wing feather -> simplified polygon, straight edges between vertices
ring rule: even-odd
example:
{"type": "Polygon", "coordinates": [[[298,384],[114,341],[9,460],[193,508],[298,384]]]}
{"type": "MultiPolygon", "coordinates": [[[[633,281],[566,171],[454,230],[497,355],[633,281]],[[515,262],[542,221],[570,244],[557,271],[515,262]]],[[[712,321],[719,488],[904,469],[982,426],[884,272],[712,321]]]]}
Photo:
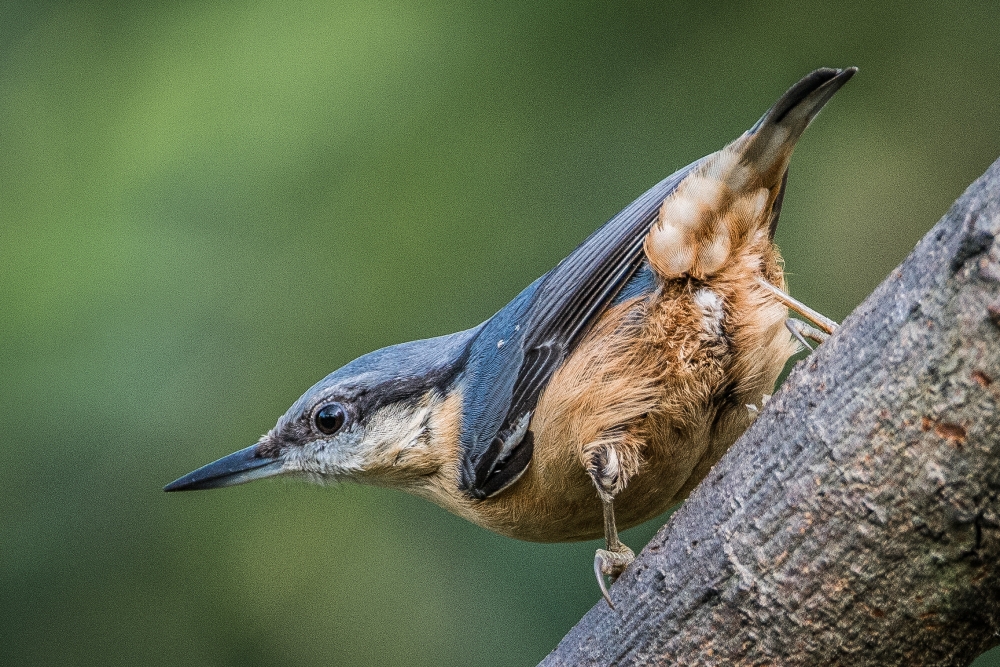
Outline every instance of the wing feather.
{"type": "Polygon", "coordinates": [[[586,239],[577,249],[487,322],[471,348],[463,405],[461,487],[473,497],[484,498],[499,492],[517,480],[529,464],[534,440],[531,431],[517,430],[521,420],[535,409],[539,396],[557,368],[643,264],[643,241],[655,219],[661,203],[698,163],[691,164],[659,182],[586,239]],[[520,437],[520,442],[510,443],[511,437],[520,437]]]}

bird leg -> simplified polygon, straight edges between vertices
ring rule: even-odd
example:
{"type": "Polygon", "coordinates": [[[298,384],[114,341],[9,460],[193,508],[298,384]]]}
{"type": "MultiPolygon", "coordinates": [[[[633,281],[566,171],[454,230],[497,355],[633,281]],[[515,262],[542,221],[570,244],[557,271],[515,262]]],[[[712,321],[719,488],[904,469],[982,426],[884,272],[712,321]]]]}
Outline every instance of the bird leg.
{"type": "Polygon", "coordinates": [[[595,556],[594,565],[594,571],[603,596],[610,607],[614,608],[605,580],[605,576],[609,576],[612,584],[624,570],[635,558],[634,552],[619,541],[614,517],[613,500],[606,500],[602,499],[605,531],[606,549],[598,549],[595,556]]]}
{"type": "Polygon", "coordinates": [[[757,282],[774,296],[788,308],[797,313],[806,319],[827,334],[833,334],[839,325],[837,323],[795,299],[779,288],[773,285],[761,277],[758,277],[757,282]]]}
{"type": "Polygon", "coordinates": [[[821,344],[829,338],[828,334],[798,319],[788,318],[785,322],[785,326],[800,343],[810,351],[814,349],[807,340],[811,340],[817,344],[821,344]]]}
{"type": "Polygon", "coordinates": [[[628,466],[623,466],[616,446],[606,442],[586,449],[585,459],[587,471],[595,485],[603,507],[606,548],[597,550],[594,562],[594,571],[604,598],[610,606],[614,608],[605,580],[605,576],[609,577],[612,584],[624,570],[635,558],[633,551],[619,541],[615,520],[613,503],[616,495],[624,488],[628,475],[628,466]]]}

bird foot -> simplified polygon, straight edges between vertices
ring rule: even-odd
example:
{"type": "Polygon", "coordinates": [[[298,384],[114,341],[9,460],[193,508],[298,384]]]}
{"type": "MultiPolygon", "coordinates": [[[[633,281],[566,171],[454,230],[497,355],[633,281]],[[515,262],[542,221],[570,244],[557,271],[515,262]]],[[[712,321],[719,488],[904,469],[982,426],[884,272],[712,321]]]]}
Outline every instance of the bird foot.
{"type": "Polygon", "coordinates": [[[605,580],[606,575],[613,584],[625,569],[635,558],[634,552],[625,545],[619,544],[615,550],[597,549],[594,564],[594,571],[603,596],[610,607],[614,608],[605,580]]]}
{"type": "Polygon", "coordinates": [[[784,292],[761,277],[757,277],[758,284],[768,291],[781,303],[791,310],[799,314],[826,334],[833,334],[839,326],[836,322],[800,302],[784,292]]]}
{"type": "Polygon", "coordinates": [[[800,343],[807,349],[811,351],[815,348],[806,340],[811,340],[817,344],[821,344],[829,338],[828,334],[798,319],[788,318],[785,322],[785,326],[800,343]]]}

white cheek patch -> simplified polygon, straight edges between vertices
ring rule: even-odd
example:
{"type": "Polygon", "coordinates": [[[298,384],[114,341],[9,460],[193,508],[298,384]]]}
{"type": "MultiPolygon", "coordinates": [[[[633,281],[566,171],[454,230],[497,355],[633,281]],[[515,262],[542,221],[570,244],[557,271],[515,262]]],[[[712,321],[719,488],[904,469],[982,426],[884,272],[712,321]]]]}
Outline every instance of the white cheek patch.
{"type": "Polygon", "coordinates": [[[315,440],[302,446],[292,447],[283,453],[283,472],[310,474],[310,480],[312,476],[337,477],[349,476],[363,468],[364,459],[357,450],[364,437],[358,428],[353,428],[340,433],[328,440],[315,440]]]}
{"type": "Polygon", "coordinates": [[[331,481],[356,478],[373,470],[388,468],[402,461],[411,461],[427,450],[431,408],[427,406],[416,409],[394,405],[382,409],[373,414],[363,424],[353,424],[329,438],[315,440],[300,447],[292,447],[284,452],[283,471],[331,481]]]}

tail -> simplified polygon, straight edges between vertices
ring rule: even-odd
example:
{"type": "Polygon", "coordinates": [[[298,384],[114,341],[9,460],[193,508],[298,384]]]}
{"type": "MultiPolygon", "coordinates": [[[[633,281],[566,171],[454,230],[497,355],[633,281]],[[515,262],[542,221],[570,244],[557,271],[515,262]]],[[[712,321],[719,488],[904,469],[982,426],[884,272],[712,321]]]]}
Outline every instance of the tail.
{"type": "Polygon", "coordinates": [[[777,171],[777,178],[782,177],[795,144],[813,119],[838,90],[857,72],[856,66],[844,69],[821,68],[814,71],[792,86],[743,137],[742,156],[741,162],[753,166],[761,176],[777,171]]]}
{"type": "Polygon", "coordinates": [[[748,244],[765,243],[769,246],[773,237],[783,196],[788,166],[795,144],[812,120],[835,93],[857,71],[854,67],[845,69],[819,69],[806,76],[785,93],[753,127],[728,146],[702,160],[663,203],[657,220],[644,241],[644,251],[654,270],[665,280],[687,274],[700,279],[715,275],[748,244]]]}

